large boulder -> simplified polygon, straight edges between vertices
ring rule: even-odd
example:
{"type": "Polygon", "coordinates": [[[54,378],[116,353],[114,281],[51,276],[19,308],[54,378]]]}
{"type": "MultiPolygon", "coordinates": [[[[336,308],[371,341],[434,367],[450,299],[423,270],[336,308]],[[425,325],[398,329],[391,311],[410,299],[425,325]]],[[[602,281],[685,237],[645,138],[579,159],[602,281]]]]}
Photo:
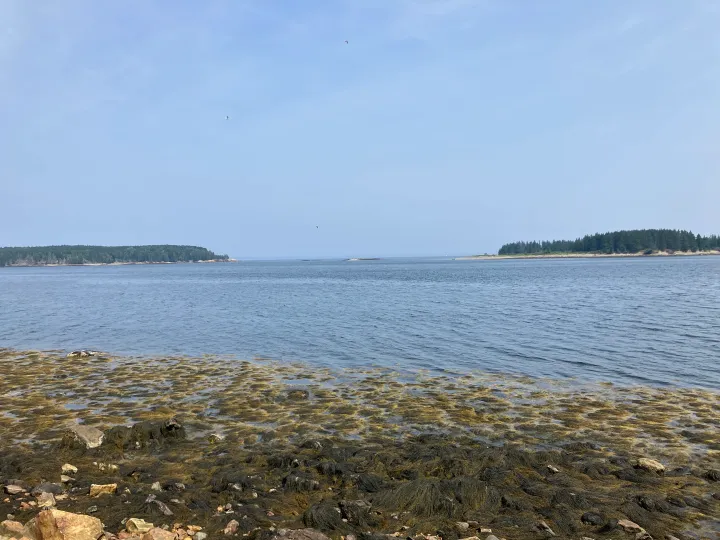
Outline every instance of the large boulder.
{"type": "Polygon", "coordinates": [[[54,509],[40,511],[36,517],[25,525],[24,535],[34,540],[96,540],[103,535],[103,527],[100,520],[91,516],[66,512],[54,509]]]}
{"type": "Polygon", "coordinates": [[[103,431],[93,427],[82,424],[75,424],[70,427],[70,431],[66,436],[65,441],[71,443],[75,443],[83,446],[88,449],[98,448],[103,443],[104,435],[103,431]]]}

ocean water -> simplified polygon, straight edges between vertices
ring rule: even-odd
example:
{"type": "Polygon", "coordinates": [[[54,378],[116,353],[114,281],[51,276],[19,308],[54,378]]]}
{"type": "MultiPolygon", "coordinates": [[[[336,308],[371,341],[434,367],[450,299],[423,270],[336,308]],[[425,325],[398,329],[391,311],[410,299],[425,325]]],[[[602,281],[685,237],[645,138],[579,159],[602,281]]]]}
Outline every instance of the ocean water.
{"type": "Polygon", "coordinates": [[[97,267],[0,268],[0,348],[66,349],[89,348],[125,355],[225,354],[240,358],[262,357],[334,368],[380,366],[409,371],[426,370],[436,373],[459,373],[475,370],[592,382],[605,381],[621,384],[690,386],[720,389],[720,257],[634,258],[556,260],[455,261],[444,259],[391,259],[378,261],[268,262],[97,267]]]}

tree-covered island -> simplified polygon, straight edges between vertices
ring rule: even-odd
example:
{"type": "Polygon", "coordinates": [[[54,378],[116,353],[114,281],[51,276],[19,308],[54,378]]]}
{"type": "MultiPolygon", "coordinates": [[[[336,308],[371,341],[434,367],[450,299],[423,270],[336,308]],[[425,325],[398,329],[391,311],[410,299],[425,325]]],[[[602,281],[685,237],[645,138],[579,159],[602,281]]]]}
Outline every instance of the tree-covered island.
{"type": "Polygon", "coordinates": [[[626,254],[641,254],[650,255],[656,253],[687,252],[706,252],[720,250],[720,235],[703,236],[684,230],[658,229],[643,229],[641,230],[626,230],[588,235],[574,240],[530,241],[522,241],[504,244],[497,253],[502,256],[517,255],[588,254],[609,255],[626,254]]]}
{"type": "Polygon", "coordinates": [[[62,245],[60,246],[14,247],[0,247],[0,267],[11,266],[85,265],[100,264],[134,264],[224,261],[230,260],[227,255],[219,255],[203,247],[178,245],[111,246],[62,245]]]}

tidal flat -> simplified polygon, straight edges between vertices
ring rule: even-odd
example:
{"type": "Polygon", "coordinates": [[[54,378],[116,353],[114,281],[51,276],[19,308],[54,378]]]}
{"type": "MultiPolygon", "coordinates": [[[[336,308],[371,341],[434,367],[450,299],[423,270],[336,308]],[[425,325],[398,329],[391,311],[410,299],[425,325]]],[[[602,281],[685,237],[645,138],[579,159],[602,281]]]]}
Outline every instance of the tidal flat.
{"type": "Polygon", "coordinates": [[[44,483],[58,484],[57,509],[99,517],[108,531],[122,531],[127,518],[142,518],[157,525],[196,524],[211,538],[220,538],[231,519],[238,522],[236,536],[269,539],[277,530],[313,528],[333,538],[415,538],[426,534],[451,539],[493,535],[510,540],[549,538],[639,538],[720,539],[720,393],[694,388],[622,386],[529,378],[486,373],[408,373],[379,368],[337,370],[258,359],[243,361],[228,357],[119,357],[107,355],[68,358],[62,351],[0,351],[0,484],[24,486],[25,493],[2,495],[0,514],[24,523],[37,514],[37,507],[27,504],[34,487],[44,483]],[[98,428],[104,435],[101,445],[91,448],[68,434],[79,424],[98,428]],[[90,485],[118,484],[111,494],[90,497],[90,485]],[[78,472],[61,480],[63,464],[72,464],[78,472]]]}

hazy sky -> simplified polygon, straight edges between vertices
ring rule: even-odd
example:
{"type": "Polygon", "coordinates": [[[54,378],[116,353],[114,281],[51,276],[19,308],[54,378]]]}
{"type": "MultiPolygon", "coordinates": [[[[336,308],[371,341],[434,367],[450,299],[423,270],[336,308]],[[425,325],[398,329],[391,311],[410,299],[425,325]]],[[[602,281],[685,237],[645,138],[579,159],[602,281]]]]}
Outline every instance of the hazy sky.
{"type": "Polygon", "coordinates": [[[573,237],[618,228],[675,227],[720,234],[720,3],[713,0],[540,0],[117,0],[0,0],[0,245],[186,243],[202,245],[237,257],[439,255],[493,252],[505,241],[573,237]]]}

